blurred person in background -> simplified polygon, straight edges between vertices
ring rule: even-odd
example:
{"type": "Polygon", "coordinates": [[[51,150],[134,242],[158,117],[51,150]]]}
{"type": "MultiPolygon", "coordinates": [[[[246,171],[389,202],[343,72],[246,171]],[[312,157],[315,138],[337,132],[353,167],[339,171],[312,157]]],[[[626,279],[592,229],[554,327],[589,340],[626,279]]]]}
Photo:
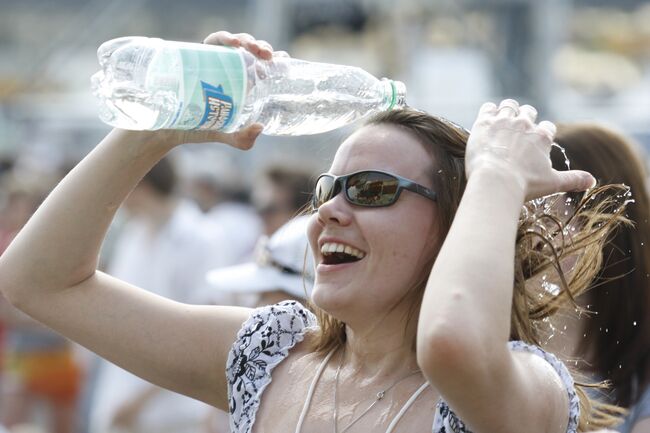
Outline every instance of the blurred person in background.
{"type": "MultiPolygon", "coordinates": [[[[264,230],[262,221],[251,204],[248,184],[231,159],[221,154],[216,155],[205,153],[201,153],[197,155],[187,154],[188,161],[182,175],[185,181],[184,192],[189,198],[195,201],[200,208],[206,215],[204,233],[212,239],[216,248],[221,249],[220,262],[215,263],[215,267],[230,266],[242,263],[249,260],[253,253],[257,240],[264,230]],[[224,245],[228,246],[226,251],[224,245]]],[[[224,298],[222,303],[228,303],[228,298],[224,298]]]]}
{"type": "MultiPolygon", "coordinates": [[[[192,291],[204,284],[204,274],[221,261],[217,250],[203,232],[204,215],[194,203],[179,197],[177,189],[177,173],[169,156],[156,164],[131,193],[124,204],[128,217],[116,240],[112,256],[108,262],[107,273],[157,294],[173,300],[183,302],[188,300],[192,291]]],[[[89,429],[91,433],[123,432],[136,433],[171,433],[196,432],[200,425],[207,406],[195,400],[154,386],[108,362],[102,360],[93,386],[89,417],[89,429]]]]}
{"type": "Polygon", "coordinates": [[[263,221],[265,234],[269,236],[276,232],[281,226],[294,217],[307,205],[311,194],[315,173],[307,162],[303,161],[302,163],[277,162],[269,165],[262,169],[255,184],[255,188],[252,195],[253,204],[263,221]]]}
{"type": "Polygon", "coordinates": [[[313,257],[308,248],[306,233],[307,216],[299,216],[290,220],[281,227],[270,237],[264,236],[258,242],[255,254],[254,261],[240,265],[212,270],[206,276],[210,286],[201,293],[204,303],[214,304],[211,296],[216,293],[225,292],[244,293],[257,295],[255,307],[274,304],[287,299],[297,300],[304,303],[307,299],[313,283],[313,257]]]}
{"type": "MultiPolygon", "coordinates": [[[[578,299],[578,304],[587,311],[578,318],[572,315],[563,316],[553,326],[566,331],[549,340],[549,346],[564,354],[569,359],[575,359],[578,368],[593,378],[611,381],[611,392],[607,397],[608,401],[630,410],[629,414],[618,430],[622,433],[650,433],[650,203],[647,186],[648,177],[646,156],[641,153],[641,149],[620,133],[602,126],[586,123],[559,125],[554,141],[565,149],[571,168],[590,172],[601,184],[622,183],[630,187],[634,202],[628,204],[626,215],[633,224],[620,227],[604,249],[604,266],[593,283],[593,287],[578,299]]],[[[564,154],[552,152],[553,167],[559,170],[567,170],[564,154]]],[[[579,202],[584,193],[568,193],[567,197],[574,203],[579,202]]]]}
{"type": "MultiPolygon", "coordinates": [[[[0,410],[2,422],[12,429],[30,425],[34,428],[54,433],[73,433],[77,414],[77,405],[83,372],[70,341],[10,306],[0,298],[1,317],[7,327],[5,346],[1,351],[3,364],[1,385],[0,410]]],[[[4,251],[14,237],[28,220],[54,185],[58,178],[52,174],[33,171],[27,168],[16,168],[5,173],[0,183],[0,189],[2,197],[0,212],[0,254],[4,251]]]]}
{"type": "MultiPolygon", "coordinates": [[[[208,224],[212,227],[213,241],[216,245],[228,245],[228,251],[239,251],[236,242],[239,242],[241,237],[245,238],[247,245],[251,234],[256,233],[256,246],[273,234],[284,224],[299,214],[308,203],[315,174],[306,160],[300,163],[278,162],[267,165],[258,172],[254,178],[255,188],[252,194],[252,203],[261,223],[262,234],[258,233],[255,226],[245,233],[247,227],[241,223],[246,221],[228,217],[231,222],[222,223],[222,212],[235,216],[228,208],[232,208],[232,204],[220,204],[215,207],[217,218],[213,218],[212,211],[208,214],[208,224]],[[224,228],[228,229],[226,235],[222,235],[224,228]],[[226,207],[224,211],[219,208],[226,207]]],[[[256,304],[258,300],[247,291],[213,291],[211,297],[211,303],[225,305],[238,305],[250,307],[256,304]]],[[[243,262],[227,259],[216,264],[216,268],[231,266],[243,262]]],[[[246,261],[250,261],[256,248],[252,248],[246,257],[246,261]]]]}
{"type": "MultiPolygon", "coordinates": [[[[210,286],[200,294],[202,303],[214,304],[213,298],[221,299],[221,292],[251,295],[255,295],[254,308],[270,305],[286,300],[294,300],[306,305],[313,282],[313,272],[314,266],[313,257],[309,249],[306,232],[308,216],[300,216],[291,220],[277,230],[270,238],[265,236],[259,240],[253,262],[214,270],[209,272],[207,276],[210,286]]],[[[229,433],[228,413],[213,408],[207,419],[207,431],[211,433],[229,433]]]]}

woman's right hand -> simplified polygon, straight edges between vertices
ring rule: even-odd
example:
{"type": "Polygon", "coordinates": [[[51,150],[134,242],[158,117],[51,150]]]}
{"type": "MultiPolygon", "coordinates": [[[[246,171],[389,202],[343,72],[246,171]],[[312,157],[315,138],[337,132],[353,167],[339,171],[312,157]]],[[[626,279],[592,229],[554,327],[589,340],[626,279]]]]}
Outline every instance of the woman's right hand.
{"type": "MultiPolygon", "coordinates": [[[[227,133],[218,131],[166,130],[156,132],[157,139],[162,140],[171,147],[186,143],[219,142],[224,143],[241,150],[248,150],[254,145],[255,141],[263,129],[263,124],[255,123],[232,133],[227,133]]],[[[268,42],[255,39],[252,35],[245,33],[232,34],[226,31],[220,31],[211,34],[204,39],[203,44],[220,45],[243,48],[262,60],[270,60],[275,56],[289,56],[284,52],[274,52],[272,47],[268,42]]]]}

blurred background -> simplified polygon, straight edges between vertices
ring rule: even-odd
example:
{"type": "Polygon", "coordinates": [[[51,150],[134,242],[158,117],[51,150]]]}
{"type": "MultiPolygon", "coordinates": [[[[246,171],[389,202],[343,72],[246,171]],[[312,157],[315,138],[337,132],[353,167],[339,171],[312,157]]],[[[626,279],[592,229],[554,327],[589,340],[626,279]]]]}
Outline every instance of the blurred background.
{"type": "MultiPolygon", "coordinates": [[[[89,78],[98,68],[95,51],[102,42],[119,36],[138,35],[185,41],[200,41],[208,34],[219,29],[250,33],[297,57],[308,60],[358,65],[378,77],[386,76],[406,82],[409,104],[470,126],[477,108],[486,100],[496,101],[506,96],[535,105],[544,117],[554,120],[594,119],[619,126],[648,144],[650,124],[650,2],[635,0],[548,0],[541,2],[522,0],[402,0],[296,0],[258,1],[189,0],[182,2],[167,0],[60,1],[24,0],[17,2],[3,0],[0,18],[0,152],[7,157],[30,150],[45,159],[58,161],[82,156],[110,129],[97,120],[97,107],[89,89],[89,78]]],[[[272,154],[314,154],[310,144],[333,143],[329,134],[316,137],[261,140],[261,151],[245,154],[246,164],[257,164],[272,154]]]]}
{"type": "MultiPolygon", "coordinates": [[[[48,190],[111,129],[97,119],[97,104],[90,92],[90,76],[99,69],[95,52],[102,42],[116,37],[134,35],[200,42],[207,34],[219,30],[250,33],[299,59],[359,66],[375,76],[401,80],[406,84],[408,104],[470,127],[481,103],[511,97],[539,108],[540,117],[558,122],[584,120],[601,122],[633,137],[643,147],[650,148],[650,1],[630,0],[407,0],[399,1],[377,0],[156,0],[25,0],[17,1],[0,0],[0,171],[7,179],[0,184],[0,247],[4,248],[48,190]]],[[[336,147],[350,127],[330,133],[306,137],[262,137],[253,152],[237,152],[224,146],[209,144],[185,146],[174,153],[175,167],[184,186],[179,194],[194,200],[206,214],[212,204],[201,203],[194,181],[203,180],[208,186],[238,187],[231,197],[242,193],[264,220],[269,198],[251,198],[245,188],[272,162],[308,167],[313,174],[326,169],[336,147]]],[[[94,373],[92,357],[75,347],[73,353],[77,367],[63,366],[61,371],[78,381],[70,407],[64,407],[63,426],[54,427],[43,403],[22,407],[26,414],[13,430],[76,432],[89,431],[89,384],[94,373]]],[[[4,376],[0,384],[5,390],[0,404],[5,409],[15,402],[15,380],[4,376]]],[[[24,322],[6,311],[3,321],[7,330],[24,322]]],[[[271,232],[263,223],[253,233],[271,232]]],[[[203,431],[197,427],[182,431],[203,431]]]]}

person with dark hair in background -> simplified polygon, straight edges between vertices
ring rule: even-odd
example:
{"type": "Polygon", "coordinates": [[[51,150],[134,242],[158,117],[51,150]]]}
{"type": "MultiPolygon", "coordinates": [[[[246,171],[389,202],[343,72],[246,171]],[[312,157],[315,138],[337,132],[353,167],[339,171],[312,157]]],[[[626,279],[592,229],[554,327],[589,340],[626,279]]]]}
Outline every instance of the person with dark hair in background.
{"type": "MultiPolygon", "coordinates": [[[[618,429],[622,433],[650,433],[650,201],[647,188],[648,176],[646,162],[640,153],[640,149],[624,136],[608,128],[594,124],[560,124],[554,141],[565,149],[571,168],[590,172],[602,184],[621,183],[630,187],[634,202],[628,204],[626,214],[631,224],[619,228],[604,249],[604,264],[591,289],[579,298],[579,305],[587,311],[580,318],[564,319],[564,323],[554,325],[560,329],[566,329],[564,338],[551,339],[552,346],[564,351],[567,356],[577,360],[580,369],[598,379],[608,379],[611,383],[610,401],[631,411],[625,421],[618,429]]],[[[565,156],[558,152],[552,152],[552,162],[555,169],[566,170],[565,156]]],[[[579,202],[583,193],[568,193],[567,197],[574,203],[579,202]]]]}
{"type": "MultiPolygon", "coordinates": [[[[0,260],[0,288],[9,300],[29,314],[143,378],[229,411],[232,433],[268,432],[401,431],[532,433],[572,433],[607,427],[614,421],[609,411],[591,407],[589,398],[579,393],[564,363],[538,346],[537,325],[547,304],[542,287],[526,285],[541,270],[557,264],[567,252],[560,246],[539,251],[529,237],[537,222],[521,215],[531,200],[557,192],[589,189],[596,182],[586,171],[554,171],[548,159],[556,128],[551,122],[538,122],[535,108],[506,99],[499,104],[484,103],[470,133],[449,121],[411,109],[391,111],[374,117],[340,144],[329,171],[317,179],[307,234],[316,265],[312,302],[316,314],[294,300],[256,309],[182,304],[154,295],[96,270],[96,258],[105,232],[117,207],[145,172],[174,147],[187,143],[219,141],[243,150],[251,148],[264,126],[256,123],[233,133],[209,131],[112,131],[53,192],[0,260]]],[[[607,234],[620,218],[600,207],[583,214],[585,225],[572,236],[572,247],[589,246],[578,262],[584,277],[562,288],[576,297],[597,273],[591,264],[598,257],[607,234]]],[[[270,45],[249,35],[218,32],[207,37],[206,43],[241,46],[267,61],[274,55],[270,45]]],[[[592,192],[600,203],[602,189],[592,192]]]]}

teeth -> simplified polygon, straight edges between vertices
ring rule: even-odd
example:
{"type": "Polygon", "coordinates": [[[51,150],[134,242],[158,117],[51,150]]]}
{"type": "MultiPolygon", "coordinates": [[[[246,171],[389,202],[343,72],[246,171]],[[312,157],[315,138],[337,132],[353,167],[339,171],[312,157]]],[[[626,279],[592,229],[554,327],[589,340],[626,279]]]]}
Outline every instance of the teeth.
{"type": "Polygon", "coordinates": [[[350,246],[337,243],[328,242],[324,244],[321,248],[321,253],[325,255],[335,253],[345,253],[361,259],[365,257],[365,253],[355,248],[350,246]]]}

